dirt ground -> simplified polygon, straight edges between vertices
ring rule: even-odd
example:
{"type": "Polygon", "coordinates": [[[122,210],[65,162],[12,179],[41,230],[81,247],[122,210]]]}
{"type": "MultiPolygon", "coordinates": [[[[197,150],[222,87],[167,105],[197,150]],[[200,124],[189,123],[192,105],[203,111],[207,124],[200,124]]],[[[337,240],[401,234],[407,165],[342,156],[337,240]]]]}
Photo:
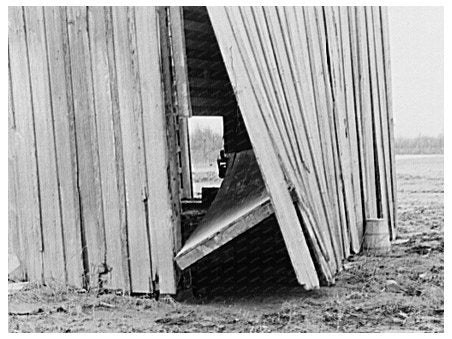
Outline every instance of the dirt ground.
{"type": "Polygon", "coordinates": [[[134,297],[109,294],[98,295],[94,292],[73,291],[55,287],[31,286],[9,297],[9,332],[404,332],[409,331],[442,332],[444,327],[444,255],[443,156],[402,156],[397,158],[399,240],[393,246],[391,253],[386,256],[370,256],[360,255],[352,257],[338,277],[336,285],[306,292],[299,288],[290,288],[248,296],[233,296],[205,299],[197,299],[190,296],[179,296],[177,301],[166,299],[157,301],[144,297],[134,297]],[[25,306],[33,315],[16,315],[18,306],[25,306]]]}

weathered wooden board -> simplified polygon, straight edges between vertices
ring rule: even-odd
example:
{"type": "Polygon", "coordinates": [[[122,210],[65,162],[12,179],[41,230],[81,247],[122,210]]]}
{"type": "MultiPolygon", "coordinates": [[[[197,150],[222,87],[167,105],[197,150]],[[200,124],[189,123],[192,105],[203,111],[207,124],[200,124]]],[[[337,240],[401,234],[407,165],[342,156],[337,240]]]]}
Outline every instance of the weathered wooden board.
{"type": "Polygon", "coordinates": [[[109,288],[123,289],[127,290],[125,283],[128,279],[127,272],[123,270],[121,226],[122,219],[121,214],[124,208],[125,201],[120,201],[125,198],[119,194],[120,179],[117,170],[117,162],[122,161],[122,157],[118,156],[117,152],[122,152],[121,145],[115,144],[115,121],[112,115],[118,112],[118,103],[115,99],[117,83],[115,78],[111,79],[110,64],[114,62],[109,55],[107,39],[111,38],[112,30],[111,23],[108,28],[106,22],[111,19],[108,12],[102,7],[88,7],[88,24],[93,85],[94,104],[99,152],[99,157],[102,197],[105,225],[106,263],[106,270],[111,272],[102,278],[104,287],[109,288]]]}
{"type": "Polygon", "coordinates": [[[99,272],[104,272],[106,249],[104,227],[104,217],[102,201],[102,190],[100,173],[99,154],[92,80],[92,72],[87,25],[88,21],[86,7],[67,7],[67,13],[73,99],[75,120],[78,168],[78,185],[80,192],[80,200],[82,235],[82,243],[85,259],[85,270],[88,274],[86,278],[90,286],[97,287],[99,280],[99,272]]]}
{"type": "Polygon", "coordinates": [[[357,182],[357,186],[359,186],[359,196],[355,196],[358,202],[358,207],[360,205],[362,222],[360,224],[359,211],[357,211],[358,233],[361,240],[364,229],[364,221],[366,218],[366,199],[367,193],[366,174],[368,170],[366,167],[363,129],[362,120],[361,102],[362,102],[360,87],[360,68],[358,48],[357,19],[357,7],[347,7],[350,32],[350,52],[353,79],[352,80],[353,86],[354,108],[355,114],[353,123],[355,124],[357,154],[355,155],[358,162],[358,168],[355,167],[355,174],[354,178],[357,182]]]}
{"type": "Polygon", "coordinates": [[[74,117],[74,108],[72,102],[72,89],[67,29],[66,10],[60,7],[45,7],[44,11],[50,86],[51,94],[51,102],[53,114],[58,177],[59,181],[59,191],[61,202],[61,212],[64,249],[64,257],[66,265],[66,274],[67,282],[70,286],[81,287],[83,283],[83,270],[80,219],[79,193],[77,183],[77,156],[74,117]]]}
{"type": "Polygon", "coordinates": [[[135,13],[133,8],[123,7],[113,7],[113,27],[120,114],[124,161],[124,172],[126,188],[128,236],[131,282],[131,287],[134,292],[148,292],[152,287],[151,262],[149,222],[145,203],[150,192],[147,185],[143,130],[143,112],[140,89],[140,79],[138,69],[138,54],[136,38],[135,13]]]}
{"type": "Polygon", "coordinates": [[[185,51],[186,47],[185,44],[184,23],[182,7],[174,6],[169,6],[169,20],[171,29],[173,57],[174,63],[174,70],[176,87],[178,104],[179,115],[185,117],[191,117],[191,111],[190,96],[188,79],[187,58],[185,51]]]}
{"type": "Polygon", "coordinates": [[[388,7],[380,7],[381,23],[382,35],[383,51],[385,78],[385,86],[386,96],[387,112],[388,126],[390,161],[390,177],[392,190],[393,214],[391,240],[395,239],[397,235],[397,193],[395,159],[395,151],[393,113],[392,96],[392,92],[390,52],[389,32],[388,13],[388,7]]]}
{"type": "Polygon", "coordinates": [[[344,211],[345,218],[342,224],[342,236],[344,247],[344,254],[347,258],[350,254],[350,235],[354,241],[353,245],[359,247],[359,243],[356,232],[356,220],[352,195],[353,191],[351,183],[350,153],[348,135],[346,135],[347,128],[346,123],[346,112],[345,93],[341,60],[341,53],[340,34],[339,30],[340,26],[337,7],[324,7],[324,12],[326,20],[326,34],[329,57],[330,74],[334,105],[334,133],[336,134],[338,151],[338,166],[337,164],[339,189],[340,205],[344,211]]]}
{"type": "Polygon", "coordinates": [[[181,198],[189,199],[193,197],[190,152],[189,146],[188,123],[187,118],[192,116],[191,100],[190,95],[188,77],[188,68],[186,50],[182,7],[176,6],[170,6],[168,12],[171,31],[172,55],[174,66],[174,78],[176,89],[177,107],[179,119],[179,142],[181,157],[181,184],[182,194],[181,198]]]}
{"type": "Polygon", "coordinates": [[[367,29],[365,11],[363,7],[356,8],[356,22],[357,44],[359,71],[360,106],[362,129],[363,151],[363,159],[365,170],[365,182],[367,186],[365,200],[365,206],[366,218],[377,218],[376,186],[374,156],[374,139],[372,127],[372,110],[370,92],[369,55],[368,54],[367,29]]]}
{"type": "Polygon", "coordinates": [[[374,28],[375,58],[379,99],[380,105],[379,115],[380,117],[381,141],[382,163],[383,161],[382,185],[384,185],[384,190],[385,198],[383,202],[386,203],[386,213],[384,216],[387,220],[389,227],[390,236],[392,239],[393,227],[393,212],[392,185],[391,186],[392,180],[390,164],[391,163],[388,118],[386,98],[386,86],[383,54],[382,31],[380,13],[380,9],[377,7],[372,7],[372,20],[374,28]]]}
{"type": "MultiPolygon", "coordinates": [[[[181,209],[179,194],[180,185],[179,166],[177,156],[177,138],[176,134],[177,116],[175,106],[173,100],[173,94],[172,71],[171,67],[169,30],[167,20],[167,12],[165,7],[157,7],[160,40],[161,62],[161,72],[163,88],[164,109],[167,135],[167,140],[168,162],[167,166],[170,196],[172,208],[173,231],[174,247],[173,252],[180,248],[181,244],[180,215],[181,209]]],[[[161,249],[165,252],[168,249],[161,249]]]]}
{"type": "Polygon", "coordinates": [[[375,165],[376,195],[377,209],[378,217],[387,218],[388,214],[387,197],[386,193],[384,157],[381,123],[381,110],[382,104],[380,101],[379,92],[378,73],[376,55],[376,49],[373,19],[371,7],[365,7],[365,14],[367,25],[367,39],[369,50],[369,62],[370,84],[370,88],[372,108],[372,126],[374,138],[375,159],[374,157],[375,165]]]}
{"type": "Polygon", "coordinates": [[[16,132],[17,171],[18,188],[17,193],[21,203],[21,207],[18,212],[19,231],[23,238],[23,246],[20,253],[16,253],[19,258],[26,266],[26,272],[27,278],[33,281],[42,281],[43,274],[42,261],[42,252],[43,248],[41,226],[41,216],[39,194],[39,186],[34,121],[28,60],[27,36],[26,38],[23,8],[19,7],[8,7],[9,21],[8,43],[10,56],[11,90],[14,103],[14,112],[16,132]]]}
{"type": "Polygon", "coordinates": [[[16,127],[16,122],[12,92],[10,65],[9,58],[8,59],[8,256],[15,256],[19,261],[20,267],[10,273],[10,267],[8,267],[8,278],[11,279],[24,280],[26,276],[25,271],[26,267],[24,259],[21,255],[25,254],[24,238],[19,221],[19,215],[20,203],[18,193],[18,170],[17,166],[16,127]]]}
{"type": "Polygon", "coordinates": [[[179,214],[172,212],[172,199],[178,199],[177,194],[173,197],[169,185],[168,174],[169,156],[174,158],[175,154],[168,154],[167,147],[165,109],[161,71],[161,63],[159,49],[159,21],[156,7],[136,8],[137,47],[139,52],[138,58],[140,73],[141,97],[143,104],[143,126],[144,140],[146,145],[145,152],[147,167],[148,186],[150,191],[147,197],[147,205],[151,238],[151,248],[153,268],[153,280],[158,278],[160,293],[167,294],[176,294],[176,274],[173,261],[175,253],[180,247],[180,221],[179,214]]]}
{"type": "Polygon", "coordinates": [[[44,280],[49,281],[65,281],[65,265],[64,260],[59,188],[59,176],[56,163],[56,148],[53,124],[53,112],[50,100],[52,94],[49,85],[47,53],[43,11],[42,7],[25,7],[25,20],[29,58],[31,94],[35,128],[38,166],[39,186],[43,243],[44,266],[44,280]]]}
{"type": "Polygon", "coordinates": [[[351,38],[350,40],[351,31],[349,26],[348,9],[343,6],[339,7],[340,37],[341,44],[343,77],[343,85],[345,98],[346,116],[346,122],[345,130],[349,143],[350,178],[352,190],[350,193],[351,197],[350,201],[353,205],[348,207],[354,211],[353,218],[349,218],[349,226],[351,229],[351,248],[354,253],[359,253],[361,246],[361,241],[363,234],[363,222],[361,198],[361,188],[359,175],[360,169],[358,150],[358,142],[356,126],[355,98],[354,93],[352,68],[351,47],[351,38]]]}

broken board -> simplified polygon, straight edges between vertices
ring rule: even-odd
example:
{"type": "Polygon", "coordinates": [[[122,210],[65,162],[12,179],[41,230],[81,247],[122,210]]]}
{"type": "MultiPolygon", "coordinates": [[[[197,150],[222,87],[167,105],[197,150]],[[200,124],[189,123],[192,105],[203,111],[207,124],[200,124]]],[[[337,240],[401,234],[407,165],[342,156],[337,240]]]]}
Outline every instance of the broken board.
{"type": "Polygon", "coordinates": [[[197,228],[190,236],[183,247],[175,258],[176,262],[181,269],[185,269],[197,261],[259,223],[274,213],[273,209],[254,154],[252,150],[246,150],[234,154],[229,158],[228,167],[225,178],[211,206],[197,228]]]}

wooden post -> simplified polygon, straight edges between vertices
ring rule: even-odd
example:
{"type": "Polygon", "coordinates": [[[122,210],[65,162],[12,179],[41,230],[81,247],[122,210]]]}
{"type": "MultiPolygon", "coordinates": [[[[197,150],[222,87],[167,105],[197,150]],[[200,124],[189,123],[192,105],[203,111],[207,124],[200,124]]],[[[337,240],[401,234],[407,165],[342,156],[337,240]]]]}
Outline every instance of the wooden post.
{"type": "Polygon", "coordinates": [[[171,6],[169,9],[169,20],[171,32],[171,44],[172,56],[174,64],[174,73],[175,79],[178,122],[179,144],[180,148],[181,160],[180,166],[181,168],[181,199],[191,199],[193,195],[191,164],[189,139],[188,122],[188,117],[192,116],[188,77],[188,70],[185,43],[184,25],[183,16],[183,11],[181,6],[171,6]]]}

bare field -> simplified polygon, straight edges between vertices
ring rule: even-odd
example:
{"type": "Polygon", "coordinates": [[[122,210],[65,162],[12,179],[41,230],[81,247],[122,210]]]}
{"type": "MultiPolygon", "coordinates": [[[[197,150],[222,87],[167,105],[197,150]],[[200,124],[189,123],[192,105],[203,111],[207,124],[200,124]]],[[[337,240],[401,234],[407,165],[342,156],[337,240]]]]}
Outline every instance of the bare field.
{"type": "Polygon", "coordinates": [[[444,253],[443,156],[415,156],[397,156],[399,238],[404,240],[393,245],[392,252],[386,256],[368,256],[360,255],[352,257],[338,277],[336,285],[309,292],[304,291],[300,288],[289,288],[245,296],[234,295],[210,299],[198,299],[188,296],[179,296],[176,301],[169,299],[156,301],[145,297],[134,297],[69,290],[56,287],[31,286],[9,298],[9,332],[388,332],[420,331],[425,332],[442,332],[444,327],[444,253]],[[34,309],[35,315],[11,315],[13,309],[19,305],[34,309]]]}

